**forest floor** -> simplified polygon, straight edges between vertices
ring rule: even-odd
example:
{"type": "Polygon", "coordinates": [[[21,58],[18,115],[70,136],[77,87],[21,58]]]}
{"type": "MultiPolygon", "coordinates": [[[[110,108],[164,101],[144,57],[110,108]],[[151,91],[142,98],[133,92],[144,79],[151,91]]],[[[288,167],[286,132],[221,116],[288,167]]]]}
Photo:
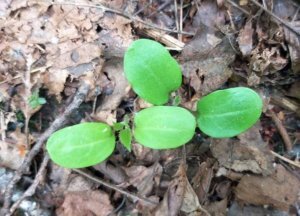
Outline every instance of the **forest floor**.
{"type": "Polygon", "coordinates": [[[0,197],[1,215],[34,215],[38,216],[55,215],[65,216],[144,215],[189,215],[300,215],[300,8],[299,1],[284,0],[137,0],[133,1],[117,0],[1,0],[0,5],[0,164],[0,197]],[[212,139],[197,129],[193,138],[185,147],[169,150],[154,150],[144,147],[133,140],[131,153],[117,141],[115,152],[105,162],[85,169],[75,170],[62,168],[51,161],[44,147],[49,136],[56,130],[82,122],[102,122],[112,125],[127,116],[131,119],[136,112],[151,105],[135,95],[125,77],[123,69],[123,55],[133,40],[147,38],[161,42],[181,65],[183,76],[183,84],[175,94],[181,99],[179,105],[195,112],[197,100],[215,90],[239,86],[249,87],[261,95],[264,103],[263,113],[259,121],[245,133],[229,139],[212,139]]]}

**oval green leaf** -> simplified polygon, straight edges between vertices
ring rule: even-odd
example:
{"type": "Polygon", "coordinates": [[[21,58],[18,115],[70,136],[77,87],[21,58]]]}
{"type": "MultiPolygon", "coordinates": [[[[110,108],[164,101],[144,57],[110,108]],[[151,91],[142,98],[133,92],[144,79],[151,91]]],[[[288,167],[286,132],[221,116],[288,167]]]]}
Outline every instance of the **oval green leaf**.
{"type": "Polygon", "coordinates": [[[161,105],[167,102],[169,97],[170,92],[174,91],[180,87],[182,80],[182,76],[179,64],[177,62],[164,47],[160,43],[146,39],[141,39],[133,42],[125,53],[124,62],[124,68],[126,77],[137,95],[149,102],[156,105],[161,105]]]}
{"type": "Polygon", "coordinates": [[[200,129],[206,134],[213,137],[220,138],[232,137],[237,135],[245,131],[255,124],[259,118],[261,114],[262,110],[262,101],[259,95],[254,91],[248,88],[242,87],[238,87],[234,88],[229,89],[216,91],[204,97],[198,102],[197,107],[198,116],[197,117],[197,122],[200,129]]]}
{"type": "Polygon", "coordinates": [[[191,140],[194,134],[196,125],[196,121],[194,116],[187,110],[183,108],[179,107],[163,106],[155,106],[143,110],[139,112],[135,115],[134,122],[134,136],[137,142],[147,147],[154,149],[167,149],[176,148],[186,143],[191,140]]]}
{"type": "Polygon", "coordinates": [[[47,142],[46,147],[51,159],[60,166],[68,168],[81,168],[91,166],[99,163],[103,161],[109,157],[112,153],[115,147],[115,137],[112,132],[111,127],[105,124],[101,123],[82,123],[80,124],[64,128],[53,133],[47,142]]]}
{"type": "Polygon", "coordinates": [[[126,149],[130,152],[131,150],[131,142],[132,138],[131,131],[129,128],[125,128],[125,129],[120,131],[119,137],[120,141],[126,149]]]}

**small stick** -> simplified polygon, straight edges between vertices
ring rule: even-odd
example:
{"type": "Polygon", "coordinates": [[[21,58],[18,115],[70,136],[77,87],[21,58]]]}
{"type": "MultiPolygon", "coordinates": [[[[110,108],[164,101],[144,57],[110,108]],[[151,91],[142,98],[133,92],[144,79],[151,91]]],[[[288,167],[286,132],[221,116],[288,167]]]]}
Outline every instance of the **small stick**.
{"type": "Polygon", "coordinates": [[[39,138],[36,143],[30,151],[26,156],[22,164],[18,170],[16,170],[14,176],[8,185],[7,184],[6,190],[4,196],[4,202],[3,207],[1,211],[8,214],[8,210],[10,206],[12,193],[14,188],[16,184],[21,178],[23,174],[29,166],[34,157],[38,154],[42,147],[45,141],[49,138],[51,134],[60,128],[64,125],[68,117],[84,100],[90,88],[90,85],[86,83],[83,83],[80,87],[72,102],[66,109],[63,114],[58,117],[51,125],[39,138]]]}
{"type": "Polygon", "coordinates": [[[298,32],[295,28],[285,21],[279,17],[275,15],[275,14],[264,7],[259,3],[255,0],[250,0],[250,1],[263,10],[268,14],[274,18],[278,21],[280,22],[293,32],[299,36],[300,36],[300,32],[298,32]]]}
{"type": "Polygon", "coordinates": [[[16,210],[24,199],[33,195],[35,192],[38,186],[43,180],[47,165],[49,161],[49,155],[46,153],[39,169],[37,174],[36,175],[34,180],[30,187],[25,191],[19,200],[18,200],[14,203],[10,209],[10,214],[12,215],[16,210]]]}
{"type": "Polygon", "coordinates": [[[244,13],[249,16],[252,15],[250,13],[241,7],[237,4],[231,0],[225,0],[228,2],[233,6],[237,8],[244,13]]]}
{"type": "Polygon", "coordinates": [[[289,152],[291,151],[293,146],[289,136],[285,128],[282,123],[278,118],[275,113],[271,110],[270,109],[268,113],[272,116],[271,117],[275,124],[280,134],[281,135],[285,145],[287,151],[289,152]]]}
{"type": "Polygon", "coordinates": [[[284,157],[273,151],[271,151],[272,154],[276,157],[277,157],[282,160],[290,164],[295,166],[296,167],[300,168],[300,163],[298,162],[293,161],[285,157],[284,157]]]}
{"type": "Polygon", "coordinates": [[[188,35],[194,35],[194,33],[182,31],[177,31],[166,28],[161,27],[154,24],[149,23],[144,21],[137,17],[134,17],[128,14],[126,14],[120,11],[106,7],[100,4],[94,4],[96,5],[88,4],[78,4],[70,2],[66,3],[57,3],[51,2],[52,5],[71,5],[79,7],[85,7],[96,8],[101,9],[105,11],[115,13],[115,14],[120,15],[132,21],[138,22],[152,28],[154,28],[168,32],[177,33],[188,35]]]}
{"type": "MultiPolygon", "coordinates": [[[[180,0],[180,7],[179,22],[179,31],[182,32],[183,28],[183,0],[180,0]]],[[[179,34],[178,37],[179,40],[182,41],[182,34],[179,34]]]]}
{"type": "Polygon", "coordinates": [[[134,200],[138,200],[148,204],[155,205],[159,204],[155,202],[139,195],[130,193],[114,185],[104,181],[89,174],[79,169],[71,169],[75,172],[76,172],[85,177],[104,186],[119,192],[120,193],[134,200]]]}

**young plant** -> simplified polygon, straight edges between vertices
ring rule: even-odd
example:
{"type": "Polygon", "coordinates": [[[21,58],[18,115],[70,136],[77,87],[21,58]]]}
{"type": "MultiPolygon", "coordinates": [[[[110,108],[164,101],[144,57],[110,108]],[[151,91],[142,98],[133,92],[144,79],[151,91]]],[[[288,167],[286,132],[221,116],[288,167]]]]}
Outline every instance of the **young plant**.
{"type": "Polygon", "coordinates": [[[46,147],[50,157],[55,163],[63,167],[68,168],[81,168],[91,166],[99,163],[103,161],[109,157],[112,153],[115,147],[115,137],[110,126],[102,123],[83,123],[68,127],[67,127],[57,131],[51,135],[47,142],[46,147]]]}
{"type": "Polygon", "coordinates": [[[131,150],[132,135],[131,132],[129,125],[129,117],[126,115],[125,114],[124,121],[115,123],[113,126],[113,130],[116,132],[119,132],[119,139],[122,145],[130,152],[131,150]]]}
{"type": "Polygon", "coordinates": [[[41,105],[45,104],[47,101],[46,102],[45,98],[41,97],[39,97],[39,92],[37,89],[36,92],[35,90],[29,98],[29,104],[32,109],[34,109],[40,106],[41,105]]]}
{"type": "Polygon", "coordinates": [[[182,80],[182,76],[179,64],[161,44],[152,40],[145,39],[141,39],[133,42],[126,52],[124,59],[124,67],[125,75],[136,94],[145,100],[155,105],[161,105],[168,102],[170,92],[174,91],[180,87],[182,80]]]}
{"type": "Polygon", "coordinates": [[[183,108],[179,107],[167,106],[155,106],[143,110],[139,112],[135,115],[134,122],[134,136],[137,142],[147,147],[154,149],[167,149],[176,148],[186,143],[191,140],[194,134],[196,125],[196,121],[194,116],[187,110],[183,108]]]}
{"type": "Polygon", "coordinates": [[[212,93],[204,97],[198,102],[197,106],[197,110],[198,114],[197,121],[198,125],[202,132],[212,137],[219,138],[233,137],[245,131],[255,124],[259,118],[261,114],[262,110],[262,101],[259,95],[254,91],[248,88],[242,87],[236,87],[223,90],[219,90],[212,93]]]}

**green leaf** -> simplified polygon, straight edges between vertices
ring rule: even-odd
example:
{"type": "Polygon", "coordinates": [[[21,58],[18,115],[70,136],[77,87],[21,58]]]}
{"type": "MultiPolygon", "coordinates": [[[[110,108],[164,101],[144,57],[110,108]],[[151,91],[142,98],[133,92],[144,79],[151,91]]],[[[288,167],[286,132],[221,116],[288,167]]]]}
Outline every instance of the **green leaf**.
{"type": "Polygon", "coordinates": [[[191,140],[194,134],[196,125],[196,121],[194,116],[187,110],[183,108],[179,107],[167,106],[155,106],[143,110],[137,113],[134,119],[134,136],[137,141],[138,142],[143,145],[155,149],[165,149],[176,148],[186,143],[191,140]]]}
{"type": "Polygon", "coordinates": [[[126,77],[132,86],[133,89],[140,97],[149,102],[156,105],[161,105],[167,102],[169,97],[169,93],[179,88],[181,84],[182,80],[182,76],[179,64],[176,61],[164,47],[159,43],[151,40],[145,39],[140,39],[132,43],[128,49],[125,54],[124,61],[124,68],[126,77]]]}
{"type": "Polygon", "coordinates": [[[29,104],[32,109],[34,109],[41,105],[46,103],[46,102],[45,98],[39,97],[39,91],[37,90],[36,92],[35,90],[29,98],[29,104]]]}
{"type": "Polygon", "coordinates": [[[232,137],[237,135],[245,131],[255,124],[259,118],[261,114],[262,110],[262,101],[259,95],[254,91],[248,88],[242,87],[238,87],[234,88],[229,89],[216,91],[204,97],[198,102],[197,109],[198,114],[197,118],[197,122],[200,129],[206,134],[213,137],[219,138],[232,137]]]}
{"type": "Polygon", "coordinates": [[[131,150],[131,143],[132,139],[131,132],[129,128],[125,128],[127,129],[122,130],[119,135],[120,140],[121,142],[130,153],[131,150]]]}
{"type": "Polygon", "coordinates": [[[46,147],[51,159],[60,166],[68,168],[81,168],[91,166],[99,163],[103,161],[109,157],[112,153],[115,147],[115,137],[112,132],[111,128],[107,125],[102,123],[82,123],[59,130],[52,134],[50,138],[48,139],[46,147]]]}
{"type": "Polygon", "coordinates": [[[118,123],[114,123],[113,126],[113,130],[116,131],[121,131],[125,126],[126,125],[122,122],[116,122],[118,123]]]}

